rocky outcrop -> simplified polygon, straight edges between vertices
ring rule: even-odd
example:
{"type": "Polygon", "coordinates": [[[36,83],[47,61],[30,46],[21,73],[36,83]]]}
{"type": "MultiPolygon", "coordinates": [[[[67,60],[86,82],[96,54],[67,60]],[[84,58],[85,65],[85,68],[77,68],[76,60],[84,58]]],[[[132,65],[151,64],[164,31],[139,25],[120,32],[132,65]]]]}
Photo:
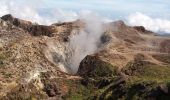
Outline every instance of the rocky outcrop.
{"type": "Polygon", "coordinates": [[[133,28],[140,32],[142,32],[144,34],[154,34],[152,31],[146,30],[144,26],[134,26],[133,28]]]}
{"type": "Polygon", "coordinates": [[[27,28],[28,32],[30,32],[32,35],[37,36],[42,36],[40,35],[48,36],[52,36],[52,33],[58,32],[55,30],[55,27],[42,25],[35,25],[31,26],[28,30],[27,28]]]}
{"type": "Polygon", "coordinates": [[[55,31],[54,27],[50,26],[41,25],[35,24],[29,21],[22,20],[17,18],[14,18],[12,15],[8,14],[9,15],[2,16],[1,20],[2,18],[4,21],[8,21],[9,22],[17,27],[21,28],[26,31],[28,31],[31,35],[38,36],[42,35],[49,36],[53,33],[55,32],[55,31]]]}
{"type": "Polygon", "coordinates": [[[80,64],[77,74],[83,77],[90,77],[94,78],[99,77],[110,77],[118,74],[117,71],[116,67],[107,62],[105,62],[101,60],[96,56],[86,56],[82,61],[80,64]]]}
{"type": "Polygon", "coordinates": [[[26,30],[30,28],[31,28],[32,24],[33,26],[32,22],[23,20],[16,18],[15,18],[10,14],[8,14],[3,16],[2,15],[1,19],[10,23],[13,25],[14,25],[23,29],[26,30]]]}
{"type": "Polygon", "coordinates": [[[146,29],[142,26],[135,26],[134,28],[139,31],[144,32],[146,32],[146,29]]]}
{"type": "Polygon", "coordinates": [[[16,26],[23,29],[31,34],[31,35],[36,36],[42,36],[40,35],[49,36],[53,36],[53,33],[58,33],[59,30],[60,32],[60,28],[64,28],[61,30],[65,30],[64,34],[65,33],[67,33],[69,36],[70,34],[73,29],[77,29],[82,28],[85,26],[83,22],[79,20],[78,20],[74,22],[66,22],[53,24],[48,26],[46,25],[39,25],[35,23],[33,23],[29,21],[24,20],[17,18],[14,17],[10,14],[8,14],[1,17],[1,19],[4,19],[2,20],[7,21],[16,26]]]}

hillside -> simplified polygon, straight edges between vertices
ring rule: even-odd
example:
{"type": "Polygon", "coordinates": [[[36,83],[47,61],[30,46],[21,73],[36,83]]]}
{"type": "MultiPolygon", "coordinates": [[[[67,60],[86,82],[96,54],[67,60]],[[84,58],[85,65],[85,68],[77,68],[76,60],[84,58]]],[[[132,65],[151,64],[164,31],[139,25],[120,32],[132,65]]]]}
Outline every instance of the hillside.
{"type": "Polygon", "coordinates": [[[46,25],[41,25],[16,18],[9,14],[1,17],[0,22],[0,99],[3,100],[83,100],[145,100],[170,100],[170,37],[166,36],[161,36],[156,33],[147,30],[142,26],[127,26],[123,21],[119,21],[108,23],[103,23],[97,27],[98,28],[102,26],[103,30],[99,31],[94,30],[89,27],[95,28],[98,24],[91,24],[87,27],[87,23],[82,20],[78,20],[73,22],[57,23],[48,26],[46,25]],[[90,33],[97,33],[101,32],[101,35],[97,36],[90,33]],[[94,41],[96,45],[91,45],[94,41]],[[95,38],[90,38],[94,35],[95,38]],[[86,35],[87,32],[90,35],[86,35]]]}

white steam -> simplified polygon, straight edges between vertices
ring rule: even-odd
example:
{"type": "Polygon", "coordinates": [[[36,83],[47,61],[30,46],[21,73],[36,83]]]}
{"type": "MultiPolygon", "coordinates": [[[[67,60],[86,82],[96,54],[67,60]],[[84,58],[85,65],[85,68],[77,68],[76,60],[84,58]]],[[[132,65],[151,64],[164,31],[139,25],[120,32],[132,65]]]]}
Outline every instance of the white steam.
{"type": "Polygon", "coordinates": [[[71,51],[71,55],[68,60],[68,66],[74,74],[75,73],[76,73],[78,69],[80,63],[85,57],[85,56],[96,53],[99,49],[100,39],[104,31],[103,28],[103,23],[100,17],[94,14],[91,13],[93,12],[82,12],[80,15],[80,19],[81,19],[85,22],[86,26],[84,30],[80,31],[77,35],[72,36],[70,40],[70,43],[69,47],[71,51]]]}
{"type": "Polygon", "coordinates": [[[138,12],[134,14],[132,14],[130,15],[127,20],[130,25],[135,26],[140,26],[138,25],[143,26],[147,29],[155,32],[157,32],[170,33],[170,21],[165,19],[156,18],[152,18],[148,16],[138,12]]]}
{"type": "Polygon", "coordinates": [[[80,62],[88,55],[94,54],[95,53],[99,51],[101,46],[101,36],[102,36],[104,32],[103,23],[103,18],[100,17],[92,12],[88,11],[83,11],[79,13],[79,18],[83,23],[84,21],[85,26],[83,29],[79,30],[73,30],[68,43],[61,43],[58,41],[52,41],[52,40],[47,42],[47,46],[48,46],[45,50],[45,55],[47,59],[55,64],[59,68],[64,72],[72,73],[75,74],[78,70],[80,62]]]}

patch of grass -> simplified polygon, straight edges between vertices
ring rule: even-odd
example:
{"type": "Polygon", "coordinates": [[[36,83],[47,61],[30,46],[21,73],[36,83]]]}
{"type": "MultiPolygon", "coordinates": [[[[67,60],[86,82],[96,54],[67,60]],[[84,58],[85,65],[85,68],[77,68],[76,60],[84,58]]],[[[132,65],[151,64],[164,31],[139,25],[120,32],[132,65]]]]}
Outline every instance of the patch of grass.
{"type": "Polygon", "coordinates": [[[0,55],[0,68],[4,68],[5,66],[5,61],[11,56],[11,52],[5,51],[7,52],[1,52],[0,55]]]}
{"type": "Polygon", "coordinates": [[[11,78],[12,76],[12,74],[11,73],[6,71],[2,71],[1,74],[6,78],[11,78]]]}
{"type": "Polygon", "coordinates": [[[153,66],[147,66],[144,70],[144,72],[141,77],[145,79],[151,80],[154,79],[152,80],[157,80],[159,82],[167,82],[165,83],[170,82],[170,66],[163,66],[155,65],[153,66]]]}
{"type": "Polygon", "coordinates": [[[4,65],[4,61],[6,58],[4,54],[0,54],[0,68],[3,68],[5,64],[4,65]]]}
{"type": "Polygon", "coordinates": [[[92,91],[92,89],[90,88],[88,88],[82,85],[80,81],[68,80],[64,81],[66,82],[66,85],[68,85],[69,90],[67,94],[68,95],[66,95],[62,98],[65,100],[87,100],[87,98],[91,95],[92,91]]]}
{"type": "Polygon", "coordinates": [[[117,75],[117,67],[114,66],[110,64],[102,64],[94,67],[96,68],[93,70],[94,71],[90,73],[92,77],[96,78],[103,77],[111,77],[117,75]]]}
{"type": "Polygon", "coordinates": [[[137,75],[131,76],[131,80],[135,81],[133,82],[138,81],[142,81],[140,80],[145,81],[155,81],[159,83],[169,83],[170,81],[170,67],[168,66],[151,65],[149,66],[147,66],[142,69],[142,73],[140,73],[137,75]]]}
{"type": "Polygon", "coordinates": [[[165,82],[167,83],[170,82],[170,65],[159,65],[153,64],[149,62],[142,61],[138,61],[136,62],[132,62],[128,63],[126,67],[123,70],[123,72],[126,72],[124,73],[130,76],[130,79],[131,77],[133,81],[139,80],[143,80],[146,81],[148,80],[153,81],[157,81],[158,83],[165,82]]]}
{"type": "Polygon", "coordinates": [[[154,98],[156,98],[160,100],[164,100],[163,97],[166,100],[170,99],[170,98],[166,99],[167,97],[168,96],[164,94],[158,89],[159,85],[163,84],[169,87],[168,85],[170,82],[170,65],[157,65],[146,61],[142,61],[138,60],[140,61],[129,62],[127,65],[122,71],[129,77],[127,81],[126,82],[124,90],[126,90],[127,91],[124,97],[127,99],[125,100],[141,100],[145,99],[151,94],[157,93],[156,94],[155,96],[154,94],[154,98]]]}

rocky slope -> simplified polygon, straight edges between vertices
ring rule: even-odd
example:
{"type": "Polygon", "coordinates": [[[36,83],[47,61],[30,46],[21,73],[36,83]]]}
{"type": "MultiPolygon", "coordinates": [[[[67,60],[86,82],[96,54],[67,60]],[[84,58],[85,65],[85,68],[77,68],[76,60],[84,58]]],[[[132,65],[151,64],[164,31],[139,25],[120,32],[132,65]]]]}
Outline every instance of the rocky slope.
{"type": "Polygon", "coordinates": [[[63,23],[58,23],[48,26],[40,25],[27,21],[15,18],[11,15],[6,15],[0,18],[0,99],[5,100],[78,100],[86,99],[93,100],[144,100],[144,99],[151,100],[169,100],[170,98],[170,38],[161,36],[147,30],[141,26],[132,27],[125,25],[124,21],[119,21],[103,24],[104,31],[100,39],[99,48],[96,53],[87,55],[80,63],[77,73],[72,73],[70,67],[70,56],[72,56],[72,52],[69,44],[71,37],[79,33],[79,31],[84,30],[86,25],[83,21],[79,20],[73,22],[63,23]]]}

